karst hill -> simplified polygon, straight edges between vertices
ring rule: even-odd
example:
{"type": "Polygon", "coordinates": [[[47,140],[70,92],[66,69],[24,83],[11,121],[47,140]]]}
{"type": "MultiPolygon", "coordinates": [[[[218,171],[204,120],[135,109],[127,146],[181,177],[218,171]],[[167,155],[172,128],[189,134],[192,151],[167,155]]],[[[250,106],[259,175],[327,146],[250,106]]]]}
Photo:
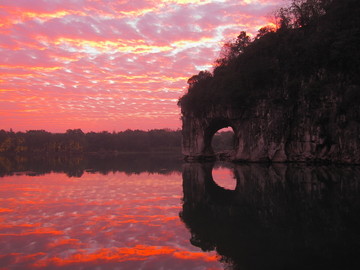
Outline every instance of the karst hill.
{"type": "Polygon", "coordinates": [[[250,38],[245,32],[241,32],[235,40],[224,45],[220,58],[215,61],[213,72],[202,71],[188,80],[188,92],[179,99],[183,123],[183,153],[187,159],[204,159],[215,156],[210,143],[213,136],[219,129],[231,126],[235,134],[234,150],[227,154],[231,160],[244,161],[272,161],[277,162],[296,161],[354,163],[360,163],[360,15],[360,2],[356,0],[293,0],[289,5],[280,9],[276,13],[277,25],[275,29],[268,27],[261,28],[256,37],[250,38]]]}

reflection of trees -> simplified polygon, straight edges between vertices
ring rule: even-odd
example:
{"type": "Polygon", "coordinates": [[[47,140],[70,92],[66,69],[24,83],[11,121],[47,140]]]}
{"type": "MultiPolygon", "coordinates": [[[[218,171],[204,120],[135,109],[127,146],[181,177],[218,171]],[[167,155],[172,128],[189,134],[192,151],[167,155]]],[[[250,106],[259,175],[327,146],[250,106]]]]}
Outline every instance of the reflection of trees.
{"type": "Polygon", "coordinates": [[[289,165],[284,164],[264,166],[258,164],[244,165],[231,165],[238,185],[233,191],[220,188],[212,178],[211,172],[213,164],[198,164],[185,164],[183,171],[184,204],[180,216],[191,232],[191,243],[206,251],[216,250],[224,262],[228,263],[229,268],[238,269],[320,269],[355,269],[348,267],[358,265],[357,256],[360,252],[359,233],[360,218],[358,214],[360,209],[360,167],[352,167],[289,165]]]}
{"type": "Polygon", "coordinates": [[[25,173],[29,175],[37,175],[55,172],[65,173],[71,177],[81,177],[85,171],[92,172],[98,172],[103,174],[107,174],[111,172],[124,172],[128,174],[139,173],[145,172],[166,174],[176,171],[181,172],[181,161],[179,157],[169,154],[126,154],[114,156],[84,155],[73,155],[45,156],[37,155],[29,157],[27,156],[0,156],[0,176],[11,175],[17,173],[25,173]]]}

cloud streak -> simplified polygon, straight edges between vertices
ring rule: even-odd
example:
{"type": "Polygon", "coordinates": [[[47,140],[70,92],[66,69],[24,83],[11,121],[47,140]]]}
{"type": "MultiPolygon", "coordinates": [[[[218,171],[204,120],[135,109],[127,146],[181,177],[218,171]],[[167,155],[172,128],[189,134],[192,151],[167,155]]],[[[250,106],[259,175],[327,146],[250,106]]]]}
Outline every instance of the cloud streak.
{"type": "Polygon", "coordinates": [[[222,43],[234,37],[243,29],[253,34],[262,26],[269,22],[268,16],[278,5],[282,1],[268,0],[245,1],[229,0],[200,0],[196,1],[180,0],[157,1],[147,0],[125,1],[89,0],[68,1],[40,0],[36,1],[14,0],[0,3],[0,81],[0,128],[18,130],[43,129],[62,132],[69,128],[81,128],[86,131],[163,128],[167,127],[175,129],[180,127],[179,110],[176,105],[178,98],[185,92],[187,78],[203,69],[210,69],[214,60],[218,55],[222,43]]]}

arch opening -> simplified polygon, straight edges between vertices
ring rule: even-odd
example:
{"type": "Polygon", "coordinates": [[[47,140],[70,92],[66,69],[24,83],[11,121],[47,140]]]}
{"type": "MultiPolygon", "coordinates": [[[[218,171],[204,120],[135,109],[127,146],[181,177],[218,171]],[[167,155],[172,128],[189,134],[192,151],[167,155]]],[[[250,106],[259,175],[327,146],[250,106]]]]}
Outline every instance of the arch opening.
{"type": "Polygon", "coordinates": [[[211,143],[212,148],[215,153],[227,152],[235,150],[235,134],[231,126],[223,128],[215,132],[212,138],[211,143]]]}
{"type": "Polygon", "coordinates": [[[235,132],[234,128],[229,120],[224,118],[216,118],[211,121],[208,126],[205,130],[204,135],[204,149],[203,154],[208,155],[214,156],[220,160],[227,160],[232,158],[236,152],[237,144],[235,132]],[[230,138],[228,142],[223,141],[222,144],[220,141],[226,137],[230,138]],[[228,144],[225,148],[220,146],[228,144]],[[215,134],[219,131],[220,131],[216,137],[215,134]],[[220,145],[217,145],[217,142],[219,142],[220,145]],[[225,129],[223,133],[222,129],[225,129]],[[216,138],[214,141],[214,135],[216,138]],[[213,141],[215,142],[213,146],[213,141]]]}

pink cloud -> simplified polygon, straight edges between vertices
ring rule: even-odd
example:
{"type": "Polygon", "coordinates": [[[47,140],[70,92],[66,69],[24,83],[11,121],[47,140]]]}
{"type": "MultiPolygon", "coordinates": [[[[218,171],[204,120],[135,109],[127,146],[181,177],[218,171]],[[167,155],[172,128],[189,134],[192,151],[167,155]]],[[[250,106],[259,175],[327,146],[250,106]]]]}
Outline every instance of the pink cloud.
{"type": "Polygon", "coordinates": [[[281,2],[276,0],[237,1],[233,0],[221,1],[118,1],[96,0],[68,1],[40,0],[35,3],[25,0],[13,0],[1,4],[0,45],[0,103],[5,105],[1,107],[0,128],[22,130],[38,128],[54,131],[64,131],[69,128],[81,128],[89,131],[162,128],[168,127],[175,129],[180,127],[179,110],[176,104],[178,99],[185,91],[187,78],[203,69],[211,69],[211,65],[217,57],[222,43],[234,37],[243,29],[254,34],[258,28],[268,22],[267,16],[281,2]]]}

